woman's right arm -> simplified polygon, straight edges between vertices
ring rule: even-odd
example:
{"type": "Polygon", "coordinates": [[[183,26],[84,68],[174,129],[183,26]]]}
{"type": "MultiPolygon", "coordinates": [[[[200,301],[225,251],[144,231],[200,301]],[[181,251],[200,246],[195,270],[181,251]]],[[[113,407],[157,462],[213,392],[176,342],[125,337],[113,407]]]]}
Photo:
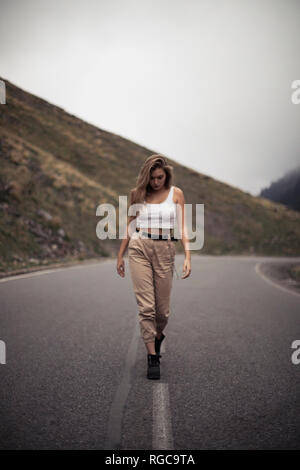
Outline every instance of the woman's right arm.
{"type": "Polygon", "coordinates": [[[122,240],[119,251],[118,256],[118,258],[122,258],[125,252],[130,239],[128,231],[128,227],[131,221],[135,218],[134,216],[130,216],[127,224],[126,231],[126,237],[122,240]]]}
{"type": "Polygon", "coordinates": [[[126,229],[126,236],[122,241],[120,246],[118,255],[117,260],[117,271],[120,276],[123,277],[125,276],[125,264],[124,259],[123,257],[130,239],[128,231],[128,227],[130,223],[135,217],[136,216],[130,216],[129,219],[126,229]]]}

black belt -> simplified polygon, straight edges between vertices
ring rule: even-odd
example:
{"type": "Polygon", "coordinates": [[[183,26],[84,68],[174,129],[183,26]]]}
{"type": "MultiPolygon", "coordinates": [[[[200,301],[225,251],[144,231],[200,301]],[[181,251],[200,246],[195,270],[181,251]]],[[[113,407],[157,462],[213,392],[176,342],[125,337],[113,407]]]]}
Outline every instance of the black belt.
{"type": "MultiPolygon", "coordinates": [[[[150,238],[154,240],[165,240],[165,241],[169,239],[172,241],[178,241],[178,239],[172,236],[169,238],[164,237],[163,239],[163,234],[152,234],[149,232],[141,232],[142,235],[148,237],[146,238],[150,238]]],[[[140,230],[136,229],[137,232],[140,232],[140,230]]]]}

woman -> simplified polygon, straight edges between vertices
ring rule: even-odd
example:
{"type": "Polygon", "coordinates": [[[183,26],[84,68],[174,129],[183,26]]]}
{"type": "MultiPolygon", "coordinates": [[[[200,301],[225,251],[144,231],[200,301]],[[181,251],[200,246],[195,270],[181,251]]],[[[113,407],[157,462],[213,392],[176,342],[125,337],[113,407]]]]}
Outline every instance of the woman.
{"type": "Polygon", "coordinates": [[[129,216],[129,220],[126,231],[126,238],[123,239],[119,250],[117,262],[117,272],[121,277],[125,277],[125,266],[123,256],[129,241],[128,250],[129,264],[135,295],[139,310],[139,320],[142,338],[147,350],[147,360],[148,366],[147,379],[160,379],[160,346],[165,337],[163,330],[167,324],[170,311],[170,299],[173,277],[176,251],[175,246],[174,229],[176,223],[178,228],[185,253],[183,268],[183,280],[191,274],[191,259],[187,235],[184,222],[184,195],[182,190],[172,185],[173,169],[166,161],[162,155],[156,154],[148,157],[142,167],[139,174],[136,187],[131,190],[130,205],[133,209],[137,207],[138,214],[129,216]],[[133,225],[135,230],[130,237],[133,225]]]}

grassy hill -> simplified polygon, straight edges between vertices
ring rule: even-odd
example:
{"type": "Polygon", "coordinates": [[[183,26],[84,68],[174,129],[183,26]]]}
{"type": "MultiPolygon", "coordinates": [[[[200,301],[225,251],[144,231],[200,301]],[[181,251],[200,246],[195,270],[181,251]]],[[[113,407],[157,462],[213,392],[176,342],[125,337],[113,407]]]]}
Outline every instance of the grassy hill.
{"type": "MultiPolygon", "coordinates": [[[[96,235],[96,226],[100,219],[95,213],[99,203],[108,202],[119,208],[119,195],[129,195],[130,188],[135,186],[137,174],[145,158],[155,152],[117,135],[100,129],[15,86],[2,77],[6,84],[6,105],[0,105],[0,156],[1,160],[0,185],[0,273],[32,265],[45,265],[69,260],[113,256],[117,254],[120,240],[99,240],[96,235]]],[[[205,242],[200,254],[218,254],[300,255],[300,213],[289,209],[285,206],[260,197],[256,197],[179,164],[167,156],[174,169],[174,184],[183,189],[187,203],[205,203],[205,242]]],[[[176,250],[181,251],[180,242],[176,250]]]]}

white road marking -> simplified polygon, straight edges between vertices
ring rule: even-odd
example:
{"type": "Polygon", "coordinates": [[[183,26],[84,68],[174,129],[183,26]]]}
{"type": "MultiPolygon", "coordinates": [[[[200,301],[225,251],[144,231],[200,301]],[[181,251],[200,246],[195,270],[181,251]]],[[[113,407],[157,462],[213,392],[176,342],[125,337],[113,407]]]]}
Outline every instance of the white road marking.
{"type": "Polygon", "coordinates": [[[258,275],[259,275],[267,282],[271,285],[284,291],[289,293],[294,294],[298,296],[300,295],[300,293],[296,291],[283,286],[278,283],[275,282],[268,277],[262,272],[260,266],[265,263],[264,262],[260,263],[256,263],[255,266],[255,270],[258,275]]]}
{"type": "Polygon", "coordinates": [[[52,270],[46,270],[29,273],[17,275],[6,278],[0,279],[0,283],[21,279],[28,278],[45,274],[56,272],[63,270],[63,269],[54,269],[52,270]]]}
{"type": "Polygon", "coordinates": [[[160,382],[153,384],[153,415],[152,438],[152,449],[155,450],[165,450],[163,449],[171,450],[174,448],[173,439],[171,419],[171,415],[169,399],[169,392],[167,383],[160,382]]]}
{"type": "MultiPolygon", "coordinates": [[[[33,271],[28,273],[20,274],[3,278],[0,279],[0,283],[7,282],[20,279],[29,278],[36,276],[40,276],[41,275],[55,273],[61,271],[75,269],[80,269],[93,266],[99,266],[100,262],[98,263],[95,263],[85,264],[73,266],[69,266],[58,268],[53,267],[52,269],[48,269],[33,271]]],[[[108,262],[111,260],[104,260],[100,263],[102,264],[106,262],[108,262]]]]}
{"type": "Polygon", "coordinates": [[[136,322],[126,359],[123,369],[123,376],[116,392],[111,406],[107,429],[107,434],[104,449],[111,450],[121,449],[122,439],[122,424],[123,412],[132,383],[132,377],[131,379],[132,370],[135,366],[139,335],[139,324],[137,320],[136,322]]]}

